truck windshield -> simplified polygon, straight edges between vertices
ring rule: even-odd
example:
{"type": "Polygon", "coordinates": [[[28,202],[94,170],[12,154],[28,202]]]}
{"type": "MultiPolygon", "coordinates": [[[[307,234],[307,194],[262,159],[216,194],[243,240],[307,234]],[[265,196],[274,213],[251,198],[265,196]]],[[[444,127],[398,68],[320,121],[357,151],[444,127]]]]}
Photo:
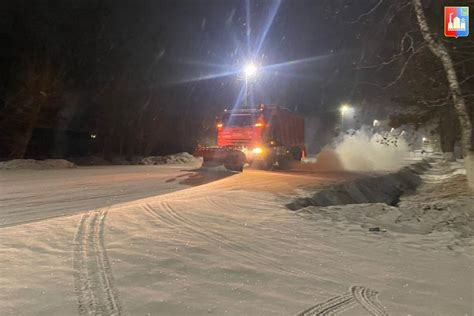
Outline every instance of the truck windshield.
{"type": "Polygon", "coordinates": [[[247,114],[234,114],[230,115],[228,114],[223,117],[224,126],[227,127],[244,127],[253,126],[255,123],[255,119],[253,115],[247,114]]]}

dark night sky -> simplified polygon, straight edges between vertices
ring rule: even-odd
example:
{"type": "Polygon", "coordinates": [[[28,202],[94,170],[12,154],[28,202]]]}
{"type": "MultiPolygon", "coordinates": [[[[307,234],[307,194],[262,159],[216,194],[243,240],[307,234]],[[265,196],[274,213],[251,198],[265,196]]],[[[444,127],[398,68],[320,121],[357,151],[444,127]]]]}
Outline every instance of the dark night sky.
{"type": "MultiPolygon", "coordinates": [[[[369,104],[370,119],[386,112],[384,107],[391,106],[391,97],[420,91],[402,84],[387,90],[358,82],[375,82],[382,85],[392,80],[400,70],[404,58],[379,72],[367,73],[357,71],[355,67],[382,62],[400,50],[400,35],[409,30],[416,41],[420,39],[411,8],[407,6],[392,19],[393,9],[398,1],[383,1],[371,14],[363,15],[378,4],[380,0],[287,0],[281,1],[213,0],[113,1],[86,0],[82,1],[70,0],[28,1],[2,1],[0,24],[0,93],[4,108],[10,94],[22,84],[28,65],[47,65],[62,73],[59,113],[70,118],[61,128],[76,130],[91,129],[90,117],[100,122],[99,113],[117,112],[123,119],[138,113],[152,117],[167,113],[166,119],[177,120],[185,114],[195,121],[210,120],[224,108],[236,105],[243,83],[239,70],[249,59],[265,68],[251,84],[253,103],[270,103],[288,106],[307,116],[316,116],[329,122],[337,122],[337,109],[343,101],[360,107],[369,104]],[[231,75],[208,79],[223,72],[231,75]]],[[[431,26],[439,33],[444,1],[426,0],[428,18],[435,23],[431,26]]],[[[422,82],[417,76],[433,77],[421,63],[412,63],[416,67],[403,78],[407,83],[422,82]]],[[[95,125],[96,129],[114,129],[106,122],[95,125]]],[[[429,52],[425,49],[422,61],[430,61],[429,52]]],[[[472,42],[460,42],[472,47],[472,42]]],[[[133,123],[124,122],[122,128],[133,123]]],[[[43,121],[53,121],[47,116],[43,121]]]]}
{"type": "MultiPolygon", "coordinates": [[[[361,1],[364,5],[343,1],[283,1],[279,7],[277,1],[250,1],[250,55],[247,49],[246,28],[246,0],[204,1],[44,1],[37,3],[21,2],[10,7],[13,12],[10,23],[15,35],[24,37],[12,41],[27,42],[19,45],[10,45],[14,58],[21,54],[29,54],[46,49],[58,60],[64,59],[69,77],[73,77],[86,87],[88,83],[92,83],[92,89],[119,76],[126,76],[139,85],[150,87],[164,86],[181,89],[182,102],[232,105],[237,97],[241,84],[236,75],[212,80],[197,81],[184,84],[171,84],[177,81],[224,72],[241,67],[249,57],[262,65],[280,63],[319,56],[324,56],[319,60],[277,68],[279,74],[263,73],[254,85],[256,90],[256,101],[307,107],[318,106],[321,101],[320,84],[337,69],[345,66],[351,45],[355,45],[358,28],[344,24],[370,8],[376,1],[361,1]],[[267,28],[268,33],[258,54],[256,48],[267,28]],[[272,12],[276,12],[275,18],[271,20],[272,12]]],[[[341,89],[339,99],[348,98],[349,89],[341,89]]],[[[338,101],[333,97],[329,103],[338,101]]]]}

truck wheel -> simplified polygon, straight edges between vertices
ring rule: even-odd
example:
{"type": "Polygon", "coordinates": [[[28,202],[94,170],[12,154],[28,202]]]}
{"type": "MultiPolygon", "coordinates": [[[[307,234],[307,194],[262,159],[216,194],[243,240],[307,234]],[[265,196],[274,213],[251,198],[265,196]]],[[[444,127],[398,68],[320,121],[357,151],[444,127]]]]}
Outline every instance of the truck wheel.
{"type": "Polygon", "coordinates": [[[243,164],[235,165],[237,164],[224,164],[224,167],[229,170],[231,171],[242,172],[243,170],[243,164]]]}
{"type": "Polygon", "coordinates": [[[267,157],[266,159],[260,160],[256,160],[252,161],[251,166],[256,169],[263,170],[269,170],[271,169],[273,165],[273,161],[271,158],[267,157]]]}
{"type": "Polygon", "coordinates": [[[220,165],[223,164],[218,162],[212,161],[203,161],[202,167],[207,168],[212,168],[220,165]]]}
{"type": "Polygon", "coordinates": [[[218,166],[222,164],[222,163],[217,162],[211,159],[205,158],[204,157],[202,167],[209,168],[218,166]]]}
{"type": "Polygon", "coordinates": [[[282,156],[278,157],[278,167],[281,169],[288,169],[290,164],[290,156],[288,155],[284,155],[286,156],[282,156]]]}
{"type": "Polygon", "coordinates": [[[240,151],[235,151],[226,158],[224,163],[224,167],[229,170],[234,171],[242,172],[243,171],[243,167],[245,163],[246,158],[244,154],[240,151]]]}
{"type": "Polygon", "coordinates": [[[296,161],[301,161],[303,154],[303,153],[302,149],[298,147],[293,147],[291,151],[292,159],[296,161]]]}

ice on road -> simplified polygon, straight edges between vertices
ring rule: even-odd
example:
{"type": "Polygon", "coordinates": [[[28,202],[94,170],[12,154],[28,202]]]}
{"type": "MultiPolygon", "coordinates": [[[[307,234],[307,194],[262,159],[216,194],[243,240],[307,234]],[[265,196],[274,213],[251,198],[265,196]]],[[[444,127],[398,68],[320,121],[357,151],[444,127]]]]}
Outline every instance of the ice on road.
{"type": "Polygon", "coordinates": [[[424,236],[393,233],[373,234],[355,224],[308,220],[285,208],[284,204],[302,188],[328,185],[358,176],[354,174],[306,172],[269,172],[248,170],[240,174],[194,170],[195,166],[136,166],[132,167],[105,167],[43,172],[1,173],[1,221],[4,227],[0,229],[0,314],[23,315],[126,314],[137,315],[290,315],[305,311],[317,315],[317,310],[338,313],[346,311],[346,315],[468,315],[472,313],[473,283],[473,257],[438,246],[443,234],[424,236]]]}

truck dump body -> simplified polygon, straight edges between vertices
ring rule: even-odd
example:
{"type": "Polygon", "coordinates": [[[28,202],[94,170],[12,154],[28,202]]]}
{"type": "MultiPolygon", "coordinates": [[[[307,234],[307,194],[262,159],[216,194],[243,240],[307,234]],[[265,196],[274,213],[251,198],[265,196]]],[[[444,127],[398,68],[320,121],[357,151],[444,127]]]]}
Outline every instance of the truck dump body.
{"type": "Polygon", "coordinates": [[[269,139],[277,140],[281,145],[288,146],[304,146],[304,118],[297,115],[284,108],[277,107],[264,110],[264,116],[268,118],[267,124],[268,128],[266,137],[269,139]]]}
{"type": "Polygon", "coordinates": [[[195,153],[196,156],[202,156],[205,163],[222,163],[232,170],[241,170],[244,163],[262,162],[267,167],[277,164],[281,166],[290,160],[300,160],[304,153],[304,119],[285,108],[277,106],[262,105],[257,108],[251,109],[241,109],[225,112],[217,123],[217,147],[198,148],[195,153]]]}

